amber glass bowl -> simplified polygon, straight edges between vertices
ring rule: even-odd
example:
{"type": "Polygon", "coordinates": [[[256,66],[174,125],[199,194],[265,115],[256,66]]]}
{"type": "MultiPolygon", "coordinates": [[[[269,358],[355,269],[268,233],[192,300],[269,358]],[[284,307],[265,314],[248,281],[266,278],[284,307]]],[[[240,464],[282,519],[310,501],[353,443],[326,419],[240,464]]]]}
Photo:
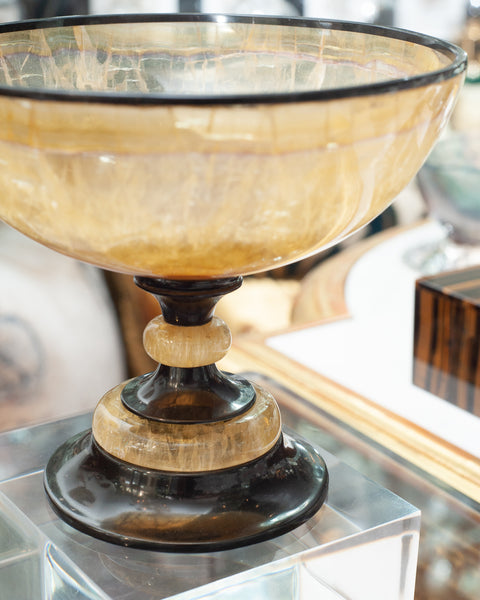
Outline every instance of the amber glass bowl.
{"type": "Polygon", "coordinates": [[[215,551],[261,541],[293,529],[317,513],[327,496],[328,470],[317,450],[297,436],[282,431],[279,407],[269,393],[239,376],[220,372],[214,364],[226,355],[232,339],[227,326],[212,314],[218,298],[240,287],[241,276],[295,261],[341,240],[379,214],[417,172],[447,120],[464,77],[466,54],[452,45],[411,33],[349,23],[275,18],[177,15],[66,18],[0,26],[0,217],[29,236],[61,252],[108,269],[134,274],[138,285],[158,298],[163,314],[150,322],[144,333],[145,350],[158,364],[157,370],[118,385],[103,396],[94,413],[92,430],[69,439],[53,454],[45,469],[45,487],[53,507],[65,521],[85,532],[115,543],[171,551],[215,551]]]}
{"type": "Polygon", "coordinates": [[[464,76],[465,56],[451,45],[414,34],[364,25],[287,19],[189,15],[127,16],[117,17],[90,17],[6,25],[0,28],[0,217],[25,234],[63,253],[119,272],[178,279],[218,278],[261,271],[300,259],[341,240],[378,215],[417,172],[447,119],[464,76]]]}

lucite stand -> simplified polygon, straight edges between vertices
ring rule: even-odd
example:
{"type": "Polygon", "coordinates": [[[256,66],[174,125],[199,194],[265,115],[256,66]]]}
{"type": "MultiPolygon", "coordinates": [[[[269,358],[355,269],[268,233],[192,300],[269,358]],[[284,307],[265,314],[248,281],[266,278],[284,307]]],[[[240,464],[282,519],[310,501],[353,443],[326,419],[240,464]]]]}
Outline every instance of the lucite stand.
{"type": "Polygon", "coordinates": [[[179,600],[257,598],[300,599],[320,598],[330,600],[341,598],[379,600],[413,599],[413,595],[419,536],[420,513],[416,508],[366,478],[321,449],[332,478],[328,500],[313,518],[294,530],[275,539],[237,549],[196,554],[156,552],[122,547],[99,540],[70,527],[54,514],[43,492],[43,473],[40,465],[61,440],[87,427],[91,414],[59,422],[0,435],[0,457],[2,461],[0,492],[0,588],[7,598],[53,600],[87,599],[144,600],[175,597],[179,600]]]}

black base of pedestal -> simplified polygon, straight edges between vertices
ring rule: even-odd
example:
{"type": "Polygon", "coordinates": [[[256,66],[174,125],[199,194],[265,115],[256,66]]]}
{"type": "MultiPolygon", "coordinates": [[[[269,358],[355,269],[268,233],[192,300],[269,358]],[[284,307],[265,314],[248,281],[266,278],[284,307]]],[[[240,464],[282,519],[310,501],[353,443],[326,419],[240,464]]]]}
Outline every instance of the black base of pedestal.
{"type": "Polygon", "coordinates": [[[272,450],[254,461],[234,468],[193,474],[177,474],[142,468],[116,459],[100,449],[89,430],[74,437],[58,448],[49,461],[45,474],[45,487],[52,506],[62,519],[77,529],[104,540],[126,546],[177,552],[204,552],[222,550],[262,541],[287,532],[308,520],[322,505],[327,495],[328,475],[324,461],[309,444],[284,434],[272,450]]]}

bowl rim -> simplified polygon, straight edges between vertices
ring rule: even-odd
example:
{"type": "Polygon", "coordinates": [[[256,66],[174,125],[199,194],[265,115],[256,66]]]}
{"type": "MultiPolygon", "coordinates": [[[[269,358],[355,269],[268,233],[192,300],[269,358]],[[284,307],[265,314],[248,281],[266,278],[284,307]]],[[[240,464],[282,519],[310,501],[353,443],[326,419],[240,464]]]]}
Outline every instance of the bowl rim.
{"type": "Polygon", "coordinates": [[[118,92],[56,90],[43,88],[28,88],[0,85],[0,96],[5,96],[58,101],[137,105],[202,105],[273,104],[297,102],[322,101],[360,96],[374,95],[427,86],[455,77],[466,71],[467,55],[463,49],[453,43],[425,34],[397,28],[347,21],[301,17],[216,14],[202,13],[124,13],[126,14],[68,16],[18,21],[0,24],[0,44],[2,34],[19,31],[88,25],[181,22],[195,23],[206,22],[222,24],[237,23],[313,28],[356,32],[402,40],[427,47],[451,58],[451,62],[440,69],[408,77],[352,86],[313,90],[273,93],[266,92],[249,94],[215,94],[209,95],[118,92]]]}

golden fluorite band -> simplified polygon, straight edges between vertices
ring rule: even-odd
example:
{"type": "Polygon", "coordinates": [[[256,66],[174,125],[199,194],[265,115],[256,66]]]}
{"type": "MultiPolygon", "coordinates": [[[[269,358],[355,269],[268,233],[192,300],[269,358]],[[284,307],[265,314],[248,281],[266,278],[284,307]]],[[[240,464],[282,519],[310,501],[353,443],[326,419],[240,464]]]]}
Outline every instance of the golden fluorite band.
{"type": "Polygon", "coordinates": [[[227,421],[199,424],[164,423],[140,417],[123,406],[120,395],[125,382],[106,393],[99,403],[94,413],[92,429],[95,440],[106,452],[119,459],[142,467],[173,472],[199,472],[223,469],[246,463],[263,455],[274,446],[281,434],[281,419],[278,406],[269,392],[255,385],[256,401],[252,408],[238,416],[227,421]]]}
{"type": "Polygon", "coordinates": [[[224,321],[214,316],[208,323],[198,326],[178,326],[167,323],[161,314],[150,321],[143,333],[144,346],[147,353],[152,359],[161,364],[183,368],[190,368],[209,365],[218,362],[226,355],[231,345],[231,333],[224,321]]]}
{"type": "Polygon", "coordinates": [[[386,207],[418,170],[443,126],[461,82],[461,76],[426,88],[420,88],[389,95],[259,108],[179,108],[186,120],[167,107],[146,108],[77,104],[70,104],[69,122],[62,120],[63,103],[45,103],[40,109],[49,113],[59,130],[52,133],[39,126],[37,109],[32,107],[28,128],[11,121],[12,115],[4,106],[12,100],[0,98],[0,193],[2,197],[2,218],[31,237],[64,253],[112,270],[174,279],[224,277],[269,269],[301,258],[335,242],[361,227],[386,207]],[[250,123],[243,141],[236,138],[235,120],[256,122],[255,111],[275,134],[268,144],[250,123]],[[225,111],[231,114],[232,130],[222,129],[215,136],[215,113],[225,111]],[[74,129],[87,120],[98,125],[83,133],[74,129]],[[110,120],[113,128],[103,135],[100,127],[110,120]],[[129,139],[129,148],[122,149],[123,139],[129,139]],[[68,137],[63,135],[63,130],[72,130],[68,137]],[[135,124],[138,133],[128,131],[135,124]],[[150,137],[141,135],[147,127],[150,137]],[[212,130],[205,130],[210,121],[212,130]]]}

